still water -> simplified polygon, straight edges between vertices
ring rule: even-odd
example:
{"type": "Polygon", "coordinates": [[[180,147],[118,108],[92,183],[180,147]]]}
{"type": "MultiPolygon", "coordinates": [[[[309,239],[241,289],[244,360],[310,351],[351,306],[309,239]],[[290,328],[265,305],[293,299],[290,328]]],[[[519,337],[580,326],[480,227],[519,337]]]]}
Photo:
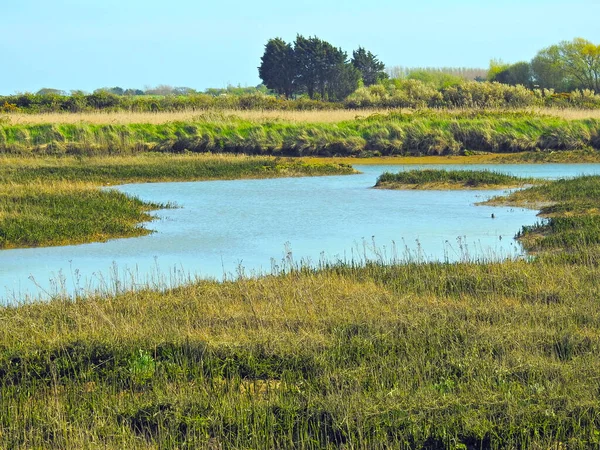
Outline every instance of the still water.
{"type": "MultiPolygon", "coordinates": [[[[523,251],[513,237],[522,226],[537,222],[536,211],[519,208],[478,206],[474,204],[504,191],[397,191],[372,189],[378,175],[385,171],[412,170],[417,166],[356,166],[361,175],[306,178],[136,184],[118,186],[119,190],[142,199],[165,203],[174,201],[179,208],[155,211],[156,220],[146,225],[156,233],[144,237],[73,246],[8,250],[0,251],[0,298],[4,302],[17,302],[60,294],[84,293],[96,290],[111,292],[146,284],[156,287],[169,287],[194,277],[223,279],[237,276],[241,273],[252,275],[280,270],[290,264],[343,260],[361,262],[367,259],[393,260],[411,258],[426,261],[448,261],[518,257],[523,251]]],[[[584,174],[600,174],[600,165],[552,165],[426,166],[430,168],[466,169],[471,170],[486,169],[519,175],[553,179],[584,174]]]]}

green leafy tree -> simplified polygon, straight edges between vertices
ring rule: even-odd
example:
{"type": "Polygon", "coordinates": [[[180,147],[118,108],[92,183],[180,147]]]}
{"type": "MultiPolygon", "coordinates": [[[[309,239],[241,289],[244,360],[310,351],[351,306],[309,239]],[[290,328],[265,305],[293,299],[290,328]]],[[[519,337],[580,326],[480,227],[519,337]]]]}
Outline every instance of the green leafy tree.
{"type": "Polygon", "coordinates": [[[407,79],[418,80],[426,84],[434,85],[438,89],[445,89],[449,87],[459,85],[464,82],[464,79],[459,76],[440,71],[414,70],[409,72],[406,77],[407,79]]]}
{"type": "Polygon", "coordinates": [[[297,68],[296,63],[295,52],[291,45],[279,38],[269,40],[265,46],[265,51],[261,59],[261,64],[258,69],[260,77],[266,87],[288,98],[292,97],[296,91],[297,68]]]}
{"type": "Polygon", "coordinates": [[[354,51],[353,52],[353,56],[351,60],[352,65],[360,72],[364,86],[369,86],[377,83],[382,80],[387,78],[388,76],[384,71],[385,65],[377,59],[377,57],[370,52],[361,47],[354,51]]]}
{"type": "Polygon", "coordinates": [[[571,41],[565,41],[541,50],[532,62],[536,83],[542,87],[553,88],[559,90],[571,90],[575,88],[584,89],[590,89],[596,92],[600,92],[600,46],[581,38],[576,38],[571,41]]]}

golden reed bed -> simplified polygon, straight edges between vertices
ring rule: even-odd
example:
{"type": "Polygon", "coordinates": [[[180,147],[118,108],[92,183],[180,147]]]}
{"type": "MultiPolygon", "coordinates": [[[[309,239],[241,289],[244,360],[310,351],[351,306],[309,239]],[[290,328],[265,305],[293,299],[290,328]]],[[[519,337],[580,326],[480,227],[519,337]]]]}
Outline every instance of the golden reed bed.
{"type": "MultiPolygon", "coordinates": [[[[21,124],[66,123],[70,124],[82,122],[98,124],[119,124],[142,123],[159,124],[176,121],[189,121],[196,120],[204,116],[214,116],[215,120],[222,116],[236,116],[248,120],[260,122],[278,119],[293,122],[307,122],[332,123],[350,120],[375,114],[386,114],[392,111],[410,114],[415,111],[408,109],[366,109],[364,110],[333,110],[311,111],[285,111],[281,110],[269,111],[229,110],[163,112],[156,113],[146,112],[101,112],[67,113],[28,114],[16,113],[0,115],[0,121],[14,125],[21,124]]],[[[600,119],[600,110],[556,109],[544,108],[536,109],[518,110],[543,115],[550,115],[572,120],[591,118],[600,119]]],[[[465,113],[465,109],[453,109],[451,110],[441,110],[445,113],[465,113]]]]}

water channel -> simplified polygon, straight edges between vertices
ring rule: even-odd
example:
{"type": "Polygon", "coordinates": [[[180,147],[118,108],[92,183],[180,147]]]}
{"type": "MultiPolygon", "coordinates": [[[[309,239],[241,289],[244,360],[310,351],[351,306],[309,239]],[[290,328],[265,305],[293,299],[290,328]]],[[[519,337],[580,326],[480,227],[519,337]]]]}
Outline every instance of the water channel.
{"type": "MultiPolygon", "coordinates": [[[[58,295],[83,294],[97,290],[107,293],[138,286],[169,287],[196,277],[220,279],[275,272],[293,264],[317,264],[321,261],[352,261],[360,263],[366,259],[400,260],[409,258],[427,261],[487,260],[522,256],[522,248],[513,238],[523,225],[531,225],[537,222],[536,211],[519,208],[478,206],[474,204],[505,191],[400,191],[372,189],[378,175],[385,171],[412,170],[417,166],[356,166],[361,175],[305,178],[133,184],[116,187],[121,191],[145,200],[167,203],[175,202],[179,208],[155,211],[156,220],[145,225],[156,232],[148,236],[73,246],[5,250],[0,252],[0,302],[12,303],[58,295]]],[[[519,175],[553,179],[584,174],[600,174],[600,164],[546,164],[542,165],[426,166],[432,168],[479,170],[484,169],[519,175]]]]}

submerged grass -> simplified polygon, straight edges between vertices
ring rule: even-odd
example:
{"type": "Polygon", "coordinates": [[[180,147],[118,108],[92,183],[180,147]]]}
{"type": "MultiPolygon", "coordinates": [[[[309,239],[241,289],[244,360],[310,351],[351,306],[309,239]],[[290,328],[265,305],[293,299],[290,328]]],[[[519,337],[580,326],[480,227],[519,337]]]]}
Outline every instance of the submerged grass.
{"type": "Polygon", "coordinates": [[[72,244],[100,241],[114,238],[138,236],[150,233],[141,223],[153,220],[148,211],[171,206],[139,201],[115,190],[101,190],[96,186],[151,181],[186,181],[197,180],[329,175],[355,173],[351,166],[333,163],[311,163],[266,157],[251,157],[191,155],[184,156],[166,155],[139,155],[141,156],[81,158],[70,157],[20,158],[0,158],[0,248],[8,248],[72,244]]]}
{"type": "Polygon", "coordinates": [[[411,170],[395,173],[386,172],[378,177],[375,187],[387,189],[487,189],[495,189],[509,187],[517,187],[533,183],[535,180],[531,178],[525,178],[487,170],[472,171],[468,170],[442,170],[426,169],[424,170],[411,170]]]}

